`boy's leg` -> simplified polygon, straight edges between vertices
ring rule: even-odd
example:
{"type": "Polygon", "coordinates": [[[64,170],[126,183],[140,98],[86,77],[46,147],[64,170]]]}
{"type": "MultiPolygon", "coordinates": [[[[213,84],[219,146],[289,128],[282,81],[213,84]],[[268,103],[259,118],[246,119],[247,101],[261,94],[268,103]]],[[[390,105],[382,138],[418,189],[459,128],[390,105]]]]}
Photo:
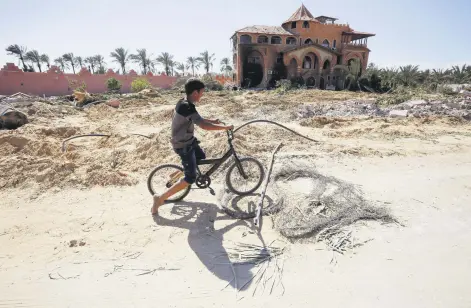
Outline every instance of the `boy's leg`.
{"type": "Polygon", "coordinates": [[[195,148],[192,146],[185,148],[177,151],[177,152],[181,158],[184,171],[185,177],[181,179],[169,189],[161,195],[155,195],[152,210],[151,209],[152,214],[156,214],[160,206],[164,204],[165,200],[166,200],[173,195],[184,189],[188,186],[194,183],[196,179],[196,163],[195,148]]]}
{"type": "Polygon", "coordinates": [[[206,159],[206,155],[202,148],[196,143],[194,147],[195,151],[195,156],[197,161],[200,160],[206,159]]]}

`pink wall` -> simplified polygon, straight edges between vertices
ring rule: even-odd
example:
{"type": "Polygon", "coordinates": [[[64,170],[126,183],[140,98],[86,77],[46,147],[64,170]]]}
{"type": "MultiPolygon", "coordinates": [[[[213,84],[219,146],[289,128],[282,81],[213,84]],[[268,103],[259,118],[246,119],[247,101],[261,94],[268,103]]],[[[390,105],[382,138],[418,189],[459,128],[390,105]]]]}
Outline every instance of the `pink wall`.
{"type": "Polygon", "coordinates": [[[7,63],[0,71],[0,95],[10,95],[19,92],[26,93],[24,94],[54,96],[71,94],[73,90],[69,86],[69,81],[75,81],[79,83],[85,82],[88,93],[101,93],[107,91],[106,80],[112,77],[120,81],[122,85],[121,90],[122,94],[131,92],[131,84],[133,80],[139,77],[144,77],[154,86],[160,88],[170,88],[178,78],[164,75],[154,76],[151,72],[144,76],[139,76],[135,71],[131,70],[128,75],[118,75],[110,69],[105,75],[95,74],[91,74],[88,70],[84,68],[77,74],[63,74],[57,67],[53,66],[46,72],[42,73],[30,72],[24,72],[15,65],[11,63],[7,63]]]}

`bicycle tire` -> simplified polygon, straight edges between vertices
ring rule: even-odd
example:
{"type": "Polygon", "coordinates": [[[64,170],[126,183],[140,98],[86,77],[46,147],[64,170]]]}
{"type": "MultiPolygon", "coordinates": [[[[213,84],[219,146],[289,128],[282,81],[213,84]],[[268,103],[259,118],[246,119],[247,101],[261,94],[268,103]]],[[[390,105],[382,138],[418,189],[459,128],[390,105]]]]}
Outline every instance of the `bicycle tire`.
{"type": "Polygon", "coordinates": [[[237,162],[234,162],[230,167],[226,175],[226,184],[228,189],[235,194],[242,196],[249,195],[256,191],[259,188],[263,181],[265,176],[265,172],[262,163],[256,159],[252,157],[245,157],[240,159],[240,162],[250,161],[255,163],[259,169],[260,176],[257,183],[253,188],[248,191],[244,192],[241,192],[235,189],[231,181],[231,175],[234,170],[237,166],[237,162]]]}
{"type": "MultiPolygon", "coordinates": [[[[183,172],[185,170],[180,166],[172,164],[164,164],[156,167],[152,170],[148,177],[147,181],[147,185],[148,189],[152,196],[156,193],[155,192],[152,186],[152,179],[157,172],[162,169],[167,168],[174,168],[178,170],[183,172]]],[[[184,189],[184,190],[183,194],[177,198],[171,199],[170,197],[169,199],[165,201],[165,203],[176,202],[183,200],[189,193],[191,188],[191,184],[184,189]]]]}

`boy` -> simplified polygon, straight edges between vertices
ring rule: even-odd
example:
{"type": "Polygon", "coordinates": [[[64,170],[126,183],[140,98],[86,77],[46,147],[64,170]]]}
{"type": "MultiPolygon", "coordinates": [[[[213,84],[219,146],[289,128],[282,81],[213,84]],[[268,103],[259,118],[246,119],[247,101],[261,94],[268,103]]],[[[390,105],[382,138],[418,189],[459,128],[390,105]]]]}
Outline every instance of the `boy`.
{"type": "Polygon", "coordinates": [[[158,213],[158,208],[163,205],[168,198],[195,182],[196,178],[196,160],[205,159],[206,155],[199,145],[197,140],[194,136],[194,124],[205,130],[231,130],[234,126],[221,126],[219,120],[213,120],[203,119],[196,110],[195,103],[198,103],[204,93],[205,84],[197,79],[191,78],[185,84],[186,99],[179,100],[176,106],[172,121],[172,136],[171,141],[174,151],[180,156],[184,170],[184,177],[169,189],[161,195],[154,195],[153,205],[151,212],[153,215],[158,213]]]}

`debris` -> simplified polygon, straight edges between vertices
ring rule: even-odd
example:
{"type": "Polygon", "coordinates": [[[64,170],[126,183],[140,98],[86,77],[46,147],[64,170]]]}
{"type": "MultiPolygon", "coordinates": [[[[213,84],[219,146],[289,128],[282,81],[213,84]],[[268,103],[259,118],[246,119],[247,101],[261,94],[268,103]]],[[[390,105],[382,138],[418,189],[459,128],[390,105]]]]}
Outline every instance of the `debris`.
{"type": "Polygon", "coordinates": [[[11,130],[16,129],[28,123],[29,123],[27,116],[24,113],[17,110],[9,106],[5,105],[0,105],[0,129],[6,129],[11,130]]]}
{"type": "Polygon", "coordinates": [[[278,164],[274,171],[271,191],[273,192],[271,196],[279,204],[283,204],[283,208],[276,213],[273,220],[274,228],[287,238],[291,240],[300,240],[305,239],[309,240],[312,236],[321,234],[329,231],[324,238],[336,235],[337,231],[360,220],[377,220],[387,222],[396,222],[385,208],[374,206],[363,198],[361,191],[356,187],[333,177],[325,176],[316,171],[313,166],[301,161],[299,162],[293,161],[289,163],[283,162],[278,164]],[[304,192],[300,192],[296,187],[303,187],[304,192]]]}
{"type": "Polygon", "coordinates": [[[158,93],[154,88],[147,88],[137,93],[140,95],[141,95],[149,97],[159,97],[160,95],[159,91],[158,93]]]}
{"type": "Polygon", "coordinates": [[[69,247],[77,247],[77,240],[71,240],[69,244],[69,247]]]}
{"type": "Polygon", "coordinates": [[[417,106],[422,106],[427,105],[427,102],[424,100],[412,100],[404,103],[402,105],[409,108],[413,108],[417,106]]]}
{"type": "Polygon", "coordinates": [[[391,110],[389,113],[389,117],[396,118],[403,118],[408,116],[408,111],[406,110],[391,110]]]}
{"type": "Polygon", "coordinates": [[[116,99],[111,99],[106,102],[107,105],[112,107],[117,108],[120,106],[120,101],[116,99]]]}

